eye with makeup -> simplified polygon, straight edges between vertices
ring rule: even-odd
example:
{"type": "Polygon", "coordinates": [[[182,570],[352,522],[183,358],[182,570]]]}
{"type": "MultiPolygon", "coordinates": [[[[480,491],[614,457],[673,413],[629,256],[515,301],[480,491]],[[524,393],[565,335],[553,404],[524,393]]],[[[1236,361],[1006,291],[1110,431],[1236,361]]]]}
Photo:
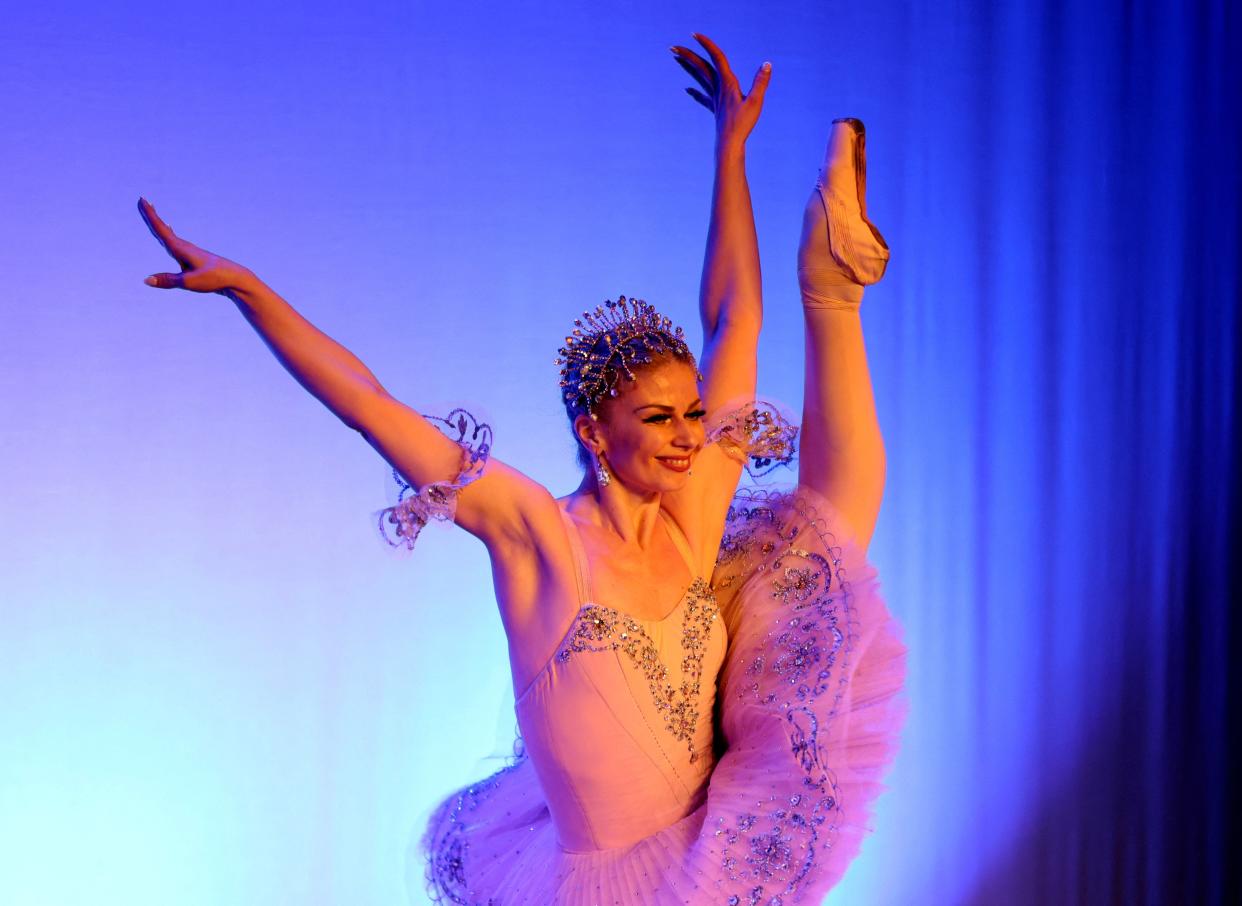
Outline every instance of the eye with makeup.
{"type": "MultiPolygon", "coordinates": [[[[652,424],[657,423],[663,423],[671,418],[671,414],[667,413],[660,413],[643,419],[644,423],[652,424]]],[[[706,414],[706,410],[701,408],[690,411],[686,413],[686,418],[696,420],[701,420],[706,414]]]]}

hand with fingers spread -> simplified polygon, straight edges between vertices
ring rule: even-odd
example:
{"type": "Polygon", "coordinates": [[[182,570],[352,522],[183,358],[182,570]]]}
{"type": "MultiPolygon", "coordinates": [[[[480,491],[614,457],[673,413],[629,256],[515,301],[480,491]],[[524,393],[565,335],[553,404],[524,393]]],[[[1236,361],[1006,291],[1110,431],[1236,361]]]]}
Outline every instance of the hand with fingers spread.
{"type": "Polygon", "coordinates": [[[166,272],[149,275],[144,281],[147,285],[163,289],[180,288],[201,293],[215,292],[223,294],[230,290],[241,288],[254,280],[254,274],[243,266],[211,253],[176,235],[157,213],[151,203],[144,198],[139,198],[138,209],[148,228],[168,253],[181,267],[181,273],[166,272]]]}
{"type": "Polygon", "coordinates": [[[771,64],[765,62],[755,75],[748,95],[743,96],[738,82],[723,51],[705,35],[692,35],[707,51],[710,61],[689,48],[674,45],[670,49],[676,60],[695,80],[703,90],[687,87],[686,91],[699,103],[715,114],[718,150],[741,150],[760,114],[766,89],[770,79],[771,64]]]}

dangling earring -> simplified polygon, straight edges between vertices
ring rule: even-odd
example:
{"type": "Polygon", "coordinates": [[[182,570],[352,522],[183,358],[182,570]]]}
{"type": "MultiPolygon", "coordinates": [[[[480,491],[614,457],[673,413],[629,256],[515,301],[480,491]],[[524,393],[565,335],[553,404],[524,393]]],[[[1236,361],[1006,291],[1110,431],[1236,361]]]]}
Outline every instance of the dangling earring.
{"type": "Polygon", "coordinates": [[[611,480],[610,474],[605,467],[601,458],[597,458],[596,463],[596,468],[595,472],[597,480],[597,484],[601,487],[607,486],[611,480]]]}

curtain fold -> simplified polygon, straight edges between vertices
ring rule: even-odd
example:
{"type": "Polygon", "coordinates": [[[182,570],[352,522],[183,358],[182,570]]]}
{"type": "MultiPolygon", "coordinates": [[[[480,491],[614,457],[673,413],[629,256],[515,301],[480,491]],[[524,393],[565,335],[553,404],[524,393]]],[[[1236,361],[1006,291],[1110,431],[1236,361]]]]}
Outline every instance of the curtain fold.
{"type": "Polygon", "coordinates": [[[1224,841],[1239,828],[1225,797],[1238,791],[1238,582],[1229,551],[1237,540],[1238,232],[1238,66],[1226,55],[1239,39],[1236,7],[1222,3],[1028,4],[911,5],[893,61],[904,75],[891,129],[902,137],[895,245],[897,360],[879,381],[891,469],[880,534],[890,533],[882,573],[911,634],[912,722],[879,833],[905,864],[901,878],[883,879],[893,864],[869,864],[837,902],[863,890],[881,891],[884,902],[1039,903],[1218,903],[1239,896],[1238,862],[1224,841]]]}

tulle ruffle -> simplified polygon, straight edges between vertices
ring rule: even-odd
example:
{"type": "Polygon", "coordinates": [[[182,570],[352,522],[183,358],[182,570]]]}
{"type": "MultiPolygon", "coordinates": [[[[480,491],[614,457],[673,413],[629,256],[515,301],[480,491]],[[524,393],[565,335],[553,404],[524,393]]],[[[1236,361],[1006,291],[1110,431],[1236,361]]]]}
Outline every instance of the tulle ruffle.
{"type": "Polygon", "coordinates": [[[895,753],[904,714],[905,647],[880,595],[877,575],[828,502],[807,489],[785,493],[744,491],[735,498],[713,582],[731,639],[716,698],[725,749],[711,775],[703,804],[682,819],[631,846],[588,853],[561,850],[531,762],[522,755],[496,774],[448,798],[433,815],[422,838],[428,890],[435,902],[505,904],[741,904],[770,906],[819,903],[859,850],[883,776],[895,753]]]}
{"type": "Polygon", "coordinates": [[[423,414],[424,418],[461,447],[461,458],[457,474],[451,480],[431,483],[417,490],[394,468],[391,473],[396,486],[396,503],[375,513],[380,537],[388,544],[397,548],[412,549],[422,528],[431,520],[450,521],[454,519],[458,492],[481,475],[491,452],[492,433],[489,424],[479,422],[469,411],[457,407],[443,417],[423,414]]]}
{"type": "Polygon", "coordinates": [[[733,785],[732,775],[757,778],[767,772],[774,792],[762,801],[730,799],[743,805],[733,821],[720,822],[731,845],[724,859],[737,867],[729,876],[762,886],[761,895],[741,903],[816,902],[837,882],[855,856],[870,825],[872,805],[883,788],[881,780],[896,752],[907,703],[900,695],[905,676],[905,650],[900,629],[881,599],[878,575],[828,500],[804,487],[791,492],[743,491],[734,499],[713,582],[731,642],[720,680],[719,706],[727,750],[712,778],[712,787],[733,785]]]}

